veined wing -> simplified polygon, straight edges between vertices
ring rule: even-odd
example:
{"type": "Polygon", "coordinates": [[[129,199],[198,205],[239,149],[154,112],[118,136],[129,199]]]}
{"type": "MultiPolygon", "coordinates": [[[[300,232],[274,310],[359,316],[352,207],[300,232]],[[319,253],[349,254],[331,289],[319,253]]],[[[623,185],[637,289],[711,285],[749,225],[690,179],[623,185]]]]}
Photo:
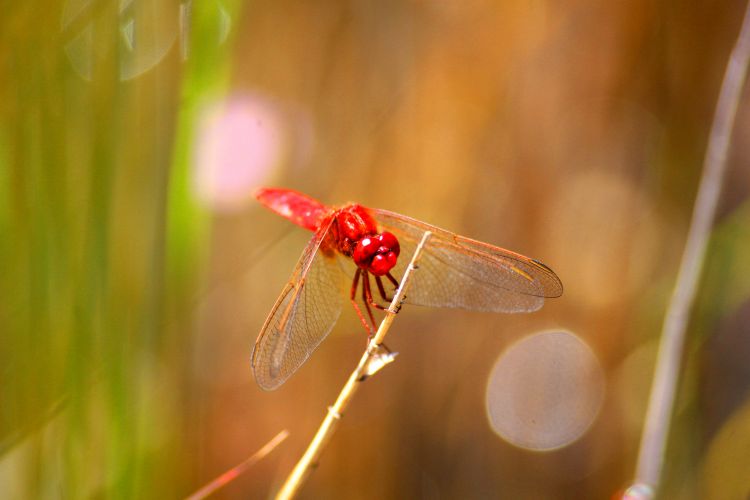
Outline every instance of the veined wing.
{"type": "Polygon", "coordinates": [[[325,222],[308,243],[297,264],[290,280],[281,293],[264,324],[255,345],[252,356],[252,365],[256,380],[262,389],[271,390],[281,385],[303,364],[331,330],[340,314],[343,292],[343,272],[337,260],[337,253],[326,243],[333,220],[325,222]]]}
{"type": "Polygon", "coordinates": [[[402,276],[409,259],[425,231],[431,231],[433,235],[425,248],[419,263],[419,270],[414,275],[405,302],[417,305],[436,307],[453,307],[474,310],[501,312],[528,312],[540,309],[545,298],[561,296],[563,284],[550,268],[532,259],[505,249],[464,237],[409,217],[382,209],[369,209],[383,230],[391,232],[398,238],[401,245],[401,257],[395,269],[398,278],[402,276]]]}

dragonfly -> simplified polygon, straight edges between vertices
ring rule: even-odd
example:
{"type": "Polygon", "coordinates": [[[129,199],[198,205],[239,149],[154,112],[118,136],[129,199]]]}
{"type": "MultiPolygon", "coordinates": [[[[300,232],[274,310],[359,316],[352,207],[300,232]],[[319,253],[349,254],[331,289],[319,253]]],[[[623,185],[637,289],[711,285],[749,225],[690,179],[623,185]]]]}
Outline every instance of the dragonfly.
{"type": "Polygon", "coordinates": [[[260,188],[254,195],[262,205],[295,224],[313,232],[291,276],[271,310],[256,341],[252,355],[252,366],[257,383],[264,390],[274,390],[294,374],[331,331],[341,313],[346,294],[370,339],[376,326],[373,310],[387,310],[375,297],[390,303],[387,288],[397,289],[410,258],[426,230],[433,233],[423,251],[418,270],[412,276],[412,282],[404,303],[423,306],[510,313],[535,311],[542,306],[545,298],[559,297],[563,290],[562,283],[553,270],[538,261],[505,249],[465,237],[398,213],[351,203],[336,207],[328,206],[300,192],[282,188],[260,188]],[[353,276],[347,270],[347,262],[355,267],[353,276]],[[359,293],[363,307],[356,302],[359,293]]]}

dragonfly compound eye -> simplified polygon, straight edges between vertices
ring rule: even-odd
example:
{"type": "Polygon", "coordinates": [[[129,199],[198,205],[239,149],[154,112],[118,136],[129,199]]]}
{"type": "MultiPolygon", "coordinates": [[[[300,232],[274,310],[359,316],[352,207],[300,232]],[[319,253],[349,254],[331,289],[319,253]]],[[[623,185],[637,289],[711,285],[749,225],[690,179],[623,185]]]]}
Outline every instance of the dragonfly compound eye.
{"type": "Polygon", "coordinates": [[[361,239],[357,244],[352,255],[353,259],[358,266],[364,268],[368,267],[373,256],[377,253],[380,246],[380,242],[373,238],[367,237],[361,239]]]}
{"type": "Polygon", "coordinates": [[[380,246],[378,253],[394,252],[397,257],[400,253],[400,246],[398,240],[395,235],[389,232],[384,232],[376,237],[379,240],[380,246]]]}
{"type": "Polygon", "coordinates": [[[379,253],[374,256],[368,268],[369,271],[376,276],[381,276],[386,274],[396,265],[398,256],[392,251],[385,253],[379,253]]]}
{"type": "Polygon", "coordinates": [[[377,276],[381,276],[387,274],[396,264],[399,251],[399,245],[395,237],[389,233],[384,234],[371,237],[362,238],[357,244],[352,254],[352,258],[357,266],[367,270],[377,276]]]}

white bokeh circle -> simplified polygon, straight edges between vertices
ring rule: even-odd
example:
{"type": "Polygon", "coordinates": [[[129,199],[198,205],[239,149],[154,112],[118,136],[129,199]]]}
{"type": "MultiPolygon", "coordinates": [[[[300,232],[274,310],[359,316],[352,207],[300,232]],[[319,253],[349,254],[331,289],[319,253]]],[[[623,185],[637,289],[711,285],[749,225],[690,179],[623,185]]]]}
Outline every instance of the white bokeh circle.
{"type": "Polygon", "coordinates": [[[569,445],[581,437],[588,430],[598,414],[603,401],[605,390],[605,377],[599,361],[587,344],[574,334],[564,331],[547,331],[528,336],[514,343],[501,354],[490,373],[486,391],[486,408],[489,421],[495,433],[508,442],[521,448],[540,451],[554,450],[569,445]]]}

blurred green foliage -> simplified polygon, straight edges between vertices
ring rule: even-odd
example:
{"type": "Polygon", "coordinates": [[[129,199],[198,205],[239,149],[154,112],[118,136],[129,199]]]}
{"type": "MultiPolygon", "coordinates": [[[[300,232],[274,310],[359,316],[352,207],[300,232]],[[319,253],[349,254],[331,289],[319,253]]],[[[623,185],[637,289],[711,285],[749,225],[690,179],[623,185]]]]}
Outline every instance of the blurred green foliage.
{"type": "MultiPolygon", "coordinates": [[[[173,26],[181,19],[180,31],[161,61],[134,80],[121,80],[118,62],[130,48],[123,42],[130,19],[138,30],[149,2],[138,2],[119,12],[117,2],[24,3],[6,6],[2,21],[2,103],[0,115],[0,297],[1,339],[0,450],[3,460],[0,488],[6,498],[58,497],[160,498],[184,495],[185,458],[184,438],[190,420],[179,408],[188,393],[180,384],[190,346],[182,311],[196,286],[208,228],[206,214],[198,208],[189,193],[190,153],[197,113],[203,101],[226,90],[229,75],[227,41],[221,39],[223,17],[237,18],[239,2],[216,2],[166,2],[173,26]],[[82,33],[88,37],[84,57],[91,57],[91,75],[79,74],[69,62],[71,42],[82,33]],[[60,29],[64,9],[85,6],[71,29],[60,29]]],[[[135,43],[149,44],[149,33],[135,32],[135,43]]]]}

